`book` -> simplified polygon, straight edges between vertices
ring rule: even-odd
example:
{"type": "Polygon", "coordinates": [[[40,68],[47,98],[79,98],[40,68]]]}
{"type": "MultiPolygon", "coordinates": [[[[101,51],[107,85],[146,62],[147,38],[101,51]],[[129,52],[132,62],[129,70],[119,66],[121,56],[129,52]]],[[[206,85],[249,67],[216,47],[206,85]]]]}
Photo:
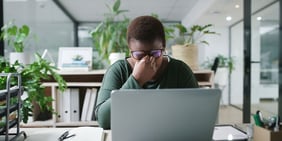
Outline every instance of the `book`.
{"type": "Polygon", "coordinates": [[[88,88],[86,91],[83,104],[81,115],[81,121],[86,121],[87,113],[89,105],[90,99],[91,94],[92,90],[88,88]]]}
{"type": "Polygon", "coordinates": [[[86,121],[91,121],[93,116],[95,104],[97,93],[97,88],[92,88],[91,96],[90,97],[89,106],[87,112],[86,121]]]}
{"type": "Polygon", "coordinates": [[[98,127],[76,127],[78,128],[74,128],[68,131],[66,132],[68,132],[68,136],[73,136],[71,137],[66,140],[77,141],[104,141],[104,130],[102,128],[98,127]]]}

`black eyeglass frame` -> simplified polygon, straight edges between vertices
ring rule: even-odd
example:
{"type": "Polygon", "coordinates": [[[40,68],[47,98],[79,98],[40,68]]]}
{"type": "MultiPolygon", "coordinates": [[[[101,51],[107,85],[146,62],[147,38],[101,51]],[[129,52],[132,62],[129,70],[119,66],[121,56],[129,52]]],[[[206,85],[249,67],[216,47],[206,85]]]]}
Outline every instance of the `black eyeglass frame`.
{"type": "Polygon", "coordinates": [[[137,60],[140,60],[146,56],[152,56],[156,58],[158,58],[162,56],[164,49],[162,48],[160,49],[154,49],[147,51],[142,50],[130,51],[131,55],[131,57],[132,57],[137,60]],[[134,52],[142,52],[144,55],[141,57],[137,58],[134,54],[134,52]],[[153,55],[154,50],[155,51],[160,51],[160,55],[156,57],[153,55]]]}

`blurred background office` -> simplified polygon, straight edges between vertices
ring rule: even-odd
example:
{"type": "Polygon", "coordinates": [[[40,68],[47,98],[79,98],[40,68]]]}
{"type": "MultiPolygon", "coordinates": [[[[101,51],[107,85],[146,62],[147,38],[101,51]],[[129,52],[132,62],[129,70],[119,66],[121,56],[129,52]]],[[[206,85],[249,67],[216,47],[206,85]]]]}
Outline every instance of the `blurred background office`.
{"type": "MultiPolygon", "coordinates": [[[[200,64],[220,54],[234,58],[235,64],[235,68],[229,76],[228,81],[223,90],[222,100],[221,104],[231,106],[244,112],[244,108],[249,108],[252,114],[258,109],[269,115],[279,114],[282,108],[280,91],[279,82],[281,76],[279,68],[282,68],[279,61],[282,54],[279,48],[281,37],[281,6],[281,0],[247,0],[251,2],[246,4],[243,0],[141,0],[121,0],[121,8],[130,11],[124,14],[130,19],[142,15],[146,15],[157,14],[164,24],[168,25],[170,24],[181,23],[187,27],[197,24],[201,25],[210,24],[214,25],[211,30],[215,31],[221,35],[217,36],[210,36],[205,39],[209,41],[209,46],[200,46],[198,60],[200,64]],[[244,24],[244,16],[249,15],[251,20],[250,25],[244,24]],[[250,40],[244,38],[246,34],[250,34],[250,40]],[[244,6],[252,8],[244,12],[244,6]],[[248,50],[251,54],[246,54],[248,50]],[[251,74],[246,76],[246,72],[251,74]],[[251,91],[243,91],[247,89],[251,91]],[[251,80],[246,82],[247,79],[251,80]]],[[[93,47],[93,40],[89,32],[94,29],[103,18],[107,10],[106,4],[112,4],[115,0],[10,0],[3,0],[1,3],[1,26],[13,19],[17,25],[26,24],[30,26],[32,33],[36,35],[36,41],[28,44],[26,50],[30,52],[36,52],[43,53],[44,49],[48,49],[50,59],[57,63],[58,51],[58,47],[93,47]]],[[[1,41],[0,55],[7,57],[11,49],[1,41]]],[[[167,50],[169,55],[171,49],[172,41],[168,41],[167,50]]],[[[249,114],[248,109],[244,114],[249,114]]],[[[94,55],[97,54],[94,47],[94,55]]]]}

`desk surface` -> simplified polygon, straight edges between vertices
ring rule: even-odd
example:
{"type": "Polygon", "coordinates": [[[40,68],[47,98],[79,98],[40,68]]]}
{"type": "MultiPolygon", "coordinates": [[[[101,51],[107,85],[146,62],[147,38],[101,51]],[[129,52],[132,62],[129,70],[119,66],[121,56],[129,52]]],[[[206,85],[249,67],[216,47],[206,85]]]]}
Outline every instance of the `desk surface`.
{"type": "MultiPolygon", "coordinates": [[[[23,135],[20,136],[16,141],[57,141],[58,139],[64,132],[69,130],[73,128],[21,128],[21,131],[23,131],[26,133],[27,137],[25,140],[23,135]]],[[[107,130],[105,130],[104,133],[104,141],[111,141],[111,131],[107,130]]],[[[4,136],[0,136],[0,141],[4,141],[5,139],[5,137],[4,136]]],[[[16,130],[12,129],[11,128],[11,133],[12,133],[16,130]]]]}
{"type": "MultiPolygon", "coordinates": [[[[27,137],[25,140],[24,139],[23,135],[19,137],[16,141],[55,141],[58,140],[59,136],[60,136],[66,131],[68,131],[74,128],[21,128],[21,131],[23,131],[26,133],[27,137]]],[[[104,130],[104,141],[111,141],[111,130],[104,130]]],[[[0,136],[0,141],[4,141],[5,140],[4,136],[0,136]]],[[[241,125],[241,128],[246,128],[246,125],[241,125]]],[[[13,133],[16,130],[14,129],[9,130],[13,133]]],[[[90,136],[91,138],[91,135],[90,136]]]]}

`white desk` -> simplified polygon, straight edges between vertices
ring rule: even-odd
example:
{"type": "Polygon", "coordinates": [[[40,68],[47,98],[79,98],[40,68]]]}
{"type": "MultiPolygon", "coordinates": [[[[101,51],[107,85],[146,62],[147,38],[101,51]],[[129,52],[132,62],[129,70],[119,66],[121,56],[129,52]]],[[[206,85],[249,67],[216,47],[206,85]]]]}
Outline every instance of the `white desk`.
{"type": "MultiPolygon", "coordinates": [[[[73,128],[21,128],[20,132],[21,131],[24,131],[26,133],[27,137],[25,140],[23,135],[19,137],[16,141],[57,141],[58,139],[64,132],[69,130],[73,128]]],[[[109,130],[105,130],[104,133],[104,141],[111,141],[111,132],[109,130]]],[[[0,141],[4,141],[6,137],[2,136],[0,137],[0,141]]],[[[11,132],[16,131],[13,129],[11,129],[11,132]]]]}
{"type": "MultiPolygon", "coordinates": [[[[21,131],[24,131],[28,137],[24,140],[24,137],[22,136],[15,141],[56,141],[57,141],[60,136],[66,131],[73,129],[74,128],[21,128],[21,131]]],[[[111,141],[111,130],[104,130],[104,141],[111,141]]],[[[0,141],[4,141],[4,136],[1,136],[0,139],[0,141]]],[[[242,128],[246,128],[246,126],[242,125],[242,128]]],[[[10,130],[13,131],[15,131],[14,128],[10,130]]],[[[90,136],[91,138],[91,135],[90,136]]]]}

